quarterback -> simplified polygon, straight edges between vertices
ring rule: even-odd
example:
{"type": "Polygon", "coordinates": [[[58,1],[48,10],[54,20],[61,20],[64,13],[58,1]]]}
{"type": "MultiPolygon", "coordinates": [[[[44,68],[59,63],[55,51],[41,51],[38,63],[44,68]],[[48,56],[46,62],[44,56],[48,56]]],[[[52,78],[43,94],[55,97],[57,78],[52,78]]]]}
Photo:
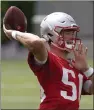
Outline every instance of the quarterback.
{"type": "Polygon", "coordinates": [[[41,103],[39,109],[40,110],[78,110],[79,108],[79,103],[81,96],[81,94],[86,95],[90,95],[94,93],[94,87],[93,89],[94,84],[93,79],[94,75],[93,72],[93,68],[88,65],[87,60],[87,47],[84,46],[81,40],[77,37],[77,33],[80,31],[80,27],[76,24],[75,20],[69,15],[65,13],[61,12],[53,12],[45,17],[42,21],[40,25],[40,29],[41,35],[40,37],[36,35],[29,33],[20,32],[15,30],[7,30],[5,24],[3,24],[3,29],[5,33],[8,38],[13,38],[23,44],[24,46],[28,48],[29,52],[28,57],[28,62],[29,66],[36,76],[40,85],[41,91],[41,103]],[[73,53],[74,54],[74,58],[73,59],[69,59],[68,57],[69,53],[73,53]]]}

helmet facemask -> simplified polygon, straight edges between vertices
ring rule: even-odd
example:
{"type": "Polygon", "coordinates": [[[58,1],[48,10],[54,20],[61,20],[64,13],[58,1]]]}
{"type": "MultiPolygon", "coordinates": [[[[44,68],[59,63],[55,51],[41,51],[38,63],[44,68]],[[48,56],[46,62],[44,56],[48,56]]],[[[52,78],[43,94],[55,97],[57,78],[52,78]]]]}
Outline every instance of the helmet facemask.
{"type": "MultiPolygon", "coordinates": [[[[79,28],[74,19],[69,15],[65,13],[61,12],[55,12],[53,13],[52,13],[46,16],[41,23],[41,36],[49,43],[62,50],[72,50],[72,48],[75,48],[77,43],[79,43],[77,42],[81,43],[81,40],[77,38],[77,33],[79,30],[79,28]],[[61,35],[61,31],[62,29],[64,33],[66,29],[67,30],[74,30],[76,34],[75,35],[74,37],[70,39],[68,40],[65,39],[65,35],[61,35]]],[[[68,37],[70,38],[70,36],[68,37]]]]}
{"type": "MultiPolygon", "coordinates": [[[[56,34],[57,33],[58,33],[57,39],[54,43],[53,41],[53,45],[62,50],[66,50],[69,51],[73,50],[74,47],[75,49],[78,43],[81,44],[81,39],[77,38],[77,32],[79,31],[78,28],[79,27],[72,27],[74,28],[70,27],[72,28],[69,27],[67,28],[63,29],[65,28],[62,29],[63,35],[61,35],[61,32],[57,32],[58,31],[54,30],[56,34]],[[70,36],[71,35],[67,36],[67,40],[65,37],[64,32],[70,32],[73,31],[73,36],[70,37],[70,36]]],[[[56,28],[57,28],[56,26],[55,30],[56,28]]]]}

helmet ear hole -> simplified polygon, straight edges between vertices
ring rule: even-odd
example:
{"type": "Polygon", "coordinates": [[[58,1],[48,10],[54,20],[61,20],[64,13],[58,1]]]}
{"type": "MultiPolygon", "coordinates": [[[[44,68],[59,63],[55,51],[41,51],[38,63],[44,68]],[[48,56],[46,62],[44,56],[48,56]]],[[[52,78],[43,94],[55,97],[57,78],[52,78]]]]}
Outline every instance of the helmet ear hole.
{"type": "Polygon", "coordinates": [[[50,33],[47,34],[51,37],[54,36],[50,33]]]}

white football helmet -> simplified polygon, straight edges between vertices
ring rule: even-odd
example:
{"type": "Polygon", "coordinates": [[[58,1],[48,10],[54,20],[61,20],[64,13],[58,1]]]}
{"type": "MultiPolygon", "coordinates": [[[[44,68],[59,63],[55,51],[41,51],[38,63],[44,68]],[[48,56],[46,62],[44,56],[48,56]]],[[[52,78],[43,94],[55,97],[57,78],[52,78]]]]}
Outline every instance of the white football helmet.
{"type": "Polygon", "coordinates": [[[74,46],[75,46],[77,40],[80,40],[81,43],[81,40],[76,38],[72,39],[74,42],[72,45],[68,44],[64,41],[63,36],[61,39],[60,34],[61,30],[71,29],[76,31],[77,32],[79,31],[79,27],[76,23],[74,19],[69,15],[65,13],[61,12],[55,12],[53,13],[52,13],[46,16],[42,21],[40,25],[41,29],[40,27],[41,37],[42,37],[46,39],[48,41],[52,41],[55,46],[61,48],[61,49],[63,48],[72,49],[73,47],[74,46]]]}

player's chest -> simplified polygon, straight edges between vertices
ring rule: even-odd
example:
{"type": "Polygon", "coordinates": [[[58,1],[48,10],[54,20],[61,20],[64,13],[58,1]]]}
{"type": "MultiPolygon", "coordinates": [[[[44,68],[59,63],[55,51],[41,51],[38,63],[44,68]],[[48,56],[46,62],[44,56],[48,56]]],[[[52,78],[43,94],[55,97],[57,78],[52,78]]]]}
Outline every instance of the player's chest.
{"type": "Polygon", "coordinates": [[[61,61],[57,62],[54,66],[53,64],[52,72],[53,70],[52,74],[54,72],[53,78],[54,76],[55,80],[62,80],[66,81],[67,80],[75,82],[78,82],[80,76],[81,77],[82,76],[79,71],[72,66],[69,62],[59,62],[61,61]]]}

